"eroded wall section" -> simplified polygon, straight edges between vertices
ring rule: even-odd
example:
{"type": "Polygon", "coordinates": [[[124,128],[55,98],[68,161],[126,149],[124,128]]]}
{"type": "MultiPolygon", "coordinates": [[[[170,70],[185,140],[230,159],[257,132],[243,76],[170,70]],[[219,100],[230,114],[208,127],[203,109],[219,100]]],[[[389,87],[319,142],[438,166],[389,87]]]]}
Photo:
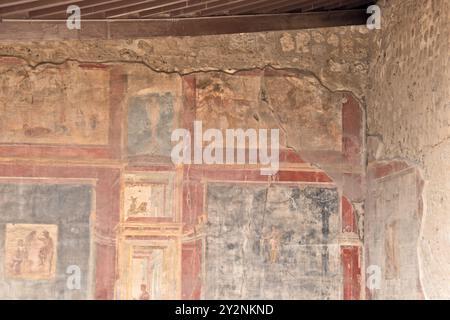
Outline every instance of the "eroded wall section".
{"type": "Polygon", "coordinates": [[[431,0],[421,1],[407,0],[403,1],[380,1],[382,12],[382,28],[377,32],[373,46],[367,98],[368,124],[368,134],[369,170],[382,166],[396,167],[399,160],[407,162],[419,170],[425,182],[425,188],[417,199],[410,197],[414,193],[413,176],[401,174],[382,182],[385,188],[374,194],[376,202],[389,211],[390,220],[381,220],[376,208],[366,212],[366,222],[375,226],[373,231],[383,223],[385,232],[369,235],[371,241],[365,242],[369,253],[367,263],[381,266],[385,263],[370,253],[382,250],[383,243],[396,243],[397,249],[387,247],[391,255],[386,257],[389,267],[384,268],[382,277],[386,283],[375,295],[379,298],[387,297],[398,298],[450,298],[450,255],[448,249],[450,242],[449,234],[450,226],[450,166],[450,62],[449,58],[450,26],[450,2],[445,0],[431,0]],[[424,214],[411,214],[422,210],[418,205],[423,196],[424,214]],[[403,282],[402,291],[398,288],[403,282]]]}

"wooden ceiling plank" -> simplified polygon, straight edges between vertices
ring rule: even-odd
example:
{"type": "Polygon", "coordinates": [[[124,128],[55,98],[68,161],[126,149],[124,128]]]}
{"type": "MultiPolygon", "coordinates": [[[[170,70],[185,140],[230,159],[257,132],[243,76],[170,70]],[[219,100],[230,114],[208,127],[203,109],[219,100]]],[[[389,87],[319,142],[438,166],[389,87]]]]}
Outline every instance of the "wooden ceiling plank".
{"type": "Polygon", "coordinates": [[[152,1],[132,6],[121,8],[123,9],[109,10],[106,11],[106,17],[111,18],[116,18],[125,16],[131,14],[144,12],[147,10],[154,10],[154,9],[166,6],[171,6],[175,4],[183,3],[185,8],[187,4],[187,0],[178,0],[174,1],[166,0],[152,0],[152,1]]]}
{"type": "Polygon", "coordinates": [[[206,4],[207,2],[211,2],[211,0],[187,0],[187,6],[191,6],[196,5],[202,3],[202,4],[206,4]]]}
{"type": "MultiPolygon", "coordinates": [[[[242,14],[263,13],[278,8],[281,6],[290,5],[292,5],[296,0],[286,0],[274,1],[266,0],[258,5],[251,7],[253,6],[248,6],[234,10],[233,10],[229,13],[236,14],[242,14]]],[[[298,1],[306,1],[304,0],[297,0],[298,3],[298,1]]]]}
{"type": "Polygon", "coordinates": [[[324,4],[322,3],[330,2],[330,0],[316,0],[314,1],[303,1],[296,4],[283,6],[273,10],[269,12],[272,13],[283,13],[290,12],[294,10],[300,10],[303,12],[305,12],[313,10],[324,4]]]}
{"type": "MultiPolygon", "coordinates": [[[[201,5],[193,6],[189,6],[185,9],[177,10],[175,10],[171,16],[174,17],[178,17],[186,15],[191,15],[200,16],[201,12],[206,10],[207,9],[213,9],[217,7],[221,7],[228,4],[224,4],[223,1],[219,0],[193,0],[201,3],[201,5]]],[[[236,1],[240,1],[242,0],[238,0],[236,1]]]]}
{"type": "Polygon", "coordinates": [[[319,9],[328,10],[325,8],[332,6],[339,7],[343,7],[345,3],[348,3],[352,0],[321,0],[323,1],[318,1],[314,3],[312,3],[311,10],[315,10],[319,9]]]}
{"type": "MultiPolygon", "coordinates": [[[[267,3],[267,0],[257,0],[259,1],[254,1],[249,3],[245,3],[237,5],[236,5],[232,8],[228,10],[227,9],[229,15],[239,14],[240,11],[244,10],[250,12],[257,12],[256,9],[258,6],[259,5],[266,3],[267,3]]],[[[272,3],[275,3],[279,1],[277,1],[272,1],[272,3]]],[[[296,0],[290,0],[292,2],[296,0]]]]}
{"type": "Polygon", "coordinates": [[[7,1],[2,1],[0,4],[0,8],[9,6],[13,5],[17,5],[22,4],[33,2],[37,2],[39,0],[13,0],[9,1],[5,0],[7,1]]]}
{"type": "Polygon", "coordinates": [[[155,0],[122,0],[109,4],[100,5],[88,8],[87,8],[81,12],[82,17],[83,16],[90,16],[105,12],[109,10],[113,10],[127,7],[143,3],[147,3],[155,0]]]}
{"type": "Polygon", "coordinates": [[[307,12],[315,10],[330,10],[330,8],[326,8],[333,4],[336,8],[345,8],[347,4],[350,4],[351,0],[334,0],[336,1],[330,0],[320,0],[314,2],[310,5],[302,9],[303,12],[307,12]]]}
{"type": "Polygon", "coordinates": [[[211,3],[213,4],[207,6],[207,9],[201,11],[200,15],[202,16],[206,16],[220,14],[224,14],[228,12],[228,10],[235,8],[236,5],[240,5],[245,4],[249,2],[249,0],[234,0],[224,3],[222,2],[224,1],[217,1],[217,3],[211,3]]]}
{"type": "Polygon", "coordinates": [[[159,16],[161,17],[166,14],[167,14],[171,11],[170,10],[187,8],[185,3],[177,3],[179,4],[174,4],[145,11],[141,12],[140,15],[141,18],[147,18],[159,16]]]}
{"type": "Polygon", "coordinates": [[[27,12],[31,10],[39,9],[65,4],[69,5],[70,4],[75,4],[82,1],[80,0],[76,1],[72,0],[48,0],[44,1],[40,1],[36,2],[26,3],[0,8],[0,16],[5,17],[14,14],[18,13],[27,12]]]}
{"type": "Polygon", "coordinates": [[[185,8],[177,9],[168,11],[171,17],[177,17],[184,16],[182,17],[191,16],[195,16],[197,12],[199,12],[204,9],[206,9],[206,4],[204,3],[199,3],[201,4],[192,5],[185,8]]]}
{"type": "Polygon", "coordinates": [[[184,9],[180,9],[171,11],[171,17],[192,16],[198,16],[198,14],[202,11],[206,9],[210,6],[215,4],[219,4],[223,3],[223,1],[213,0],[192,0],[188,1],[188,6],[184,9]]]}
{"type": "MultiPolygon", "coordinates": [[[[43,9],[29,11],[29,17],[32,18],[44,17],[53,15],[59,13],[66,13],[67,7],[69,6],[65,5],[58,5],[60,6],[51,7],[43,9]]],[[[79,6],[82,11],[86,8],[92,7],[103,4],[109,4],[120,1],[121,0],[85,0],[75,4],[79,6]]]]}
{"type": "Polygon", "coordinates": [[[217,14],[221,14],[225,13],[236,4],[243,4],[247,2],[248,4],[248,0],[247,1],[239,0],[232,0],[225,3],[223,1],[219,1],[213,2],[207,5],[205,10],[200,11],[200,16],[208,16],[217,14]]]}
{"type": "Polygon", "coordinates": [[[362,0],[355,0],[353,1],[349,0],[347,1],[346,1],[340,5],[336,4],[332,4],[325,6],[324,5],[324,9],[330,10],[337,9],[348,9],[355,8],[366,5],[367,7],[374,3],[374,1],[362,0]]]}

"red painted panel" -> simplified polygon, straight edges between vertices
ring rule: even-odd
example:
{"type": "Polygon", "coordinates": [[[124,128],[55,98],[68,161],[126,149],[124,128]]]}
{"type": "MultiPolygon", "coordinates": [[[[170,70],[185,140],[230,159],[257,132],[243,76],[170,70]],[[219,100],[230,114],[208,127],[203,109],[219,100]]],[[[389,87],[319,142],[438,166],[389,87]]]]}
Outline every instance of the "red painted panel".
{"type": "Polygon", "coordinates": [[[188,225],[195,225],[198,221],[198,217],[202,215],[203,205],[204,188],[204,184],[199,182],[185,182],[183,186],[183,222],[188,225]]]}
{"type": "Polygon", "coordinates": [[[97,244],[96,247],[96,259],[95,282],[95,300],[110,300],[114,299],[115,274],[116,252],[116,248],[113,246],[109,246],[97,244]]]}
{"type": "Polygon", "coordinates": [[[342,197],[342,232],[356,232],[356,221],[353,206],[349,200],[346,197],[342,197]]]}
{"type": "Polygon", "coordinates": [[[333,182],[329,176],[323,172],[312,171],[279,171],[275,176],[274,180],[281,182],[310,182],[329,183],[333,182]]]}
{"type": "Polygon", "coordinates": [[[241,169],[217,168],[211,168],[199,166],[190,166],[185,169],[185,177],[190,180],[201,180],[203,179],[215,181],[263,182],[294,182],[333,183],[332,179],[326,174],[320,171],[307,171],[283,170],[272,176],[261,175],[260,169],[247,169],[239,170],[241,169]]]}
{"type": "Polygon", "coordinates": [[[341,249],[341,256],[343,268],[344,300],[361,300],[361,277],[360,254],[360,248],[356,246],[342,246],[341,249]]]}
{"type": "Polygon", "coordinates": [[[197,240],[187,243],[183,244],[182,251],[182,299],[189,300],[196,300],[200,299],[201,295],[201,270],[202,244],[201,240],[197,240]]]}

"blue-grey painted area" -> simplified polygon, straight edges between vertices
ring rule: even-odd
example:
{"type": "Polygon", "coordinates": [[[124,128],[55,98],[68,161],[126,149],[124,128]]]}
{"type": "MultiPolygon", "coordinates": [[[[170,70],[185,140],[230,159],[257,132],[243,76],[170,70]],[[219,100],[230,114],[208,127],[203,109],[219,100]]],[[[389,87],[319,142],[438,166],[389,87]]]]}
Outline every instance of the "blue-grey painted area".
{"type": "Polygon", "coordinates": [[[171,140],[171,136],[173,128],[174,110],[173,101],[173,97],[171,93],[163,93],[161,94],[154,93],[131,98],[128,109],[128,154],[131,156],[141,155],[170,157],[171,149],[172,145],[171,140]]]}
{"type": "Polygon", "coordinates": [[[207,192],[207,206],[208,220],[206,250],[205,299],[337,299],[342,297],[342,276],[338,240],[340,222],[339,215],[339,195],[336,189],[313,186],[293,186],[273,185],[269,187],[257,185],[208,184],[207,192]]]}
{"type": "Polygon", "coordinates": [[[93,189],[91,185],[36,184],[24,184],[6,183],[0,185],[0,299],[88,299],[91,283],[88,284],[91,247],[90,215],[91,211],[93,189]],[[53,279],[45,280],[32,280],[12,279],[5,276],[5,240],[6,224],[47,224],[58,225],[58,234],[56,244],[56,274],[53,279]],[[81,290],[71,290],[66,286],[67,279],[66,270],[69,265],[77,265],[81,271],[81,290]]]}

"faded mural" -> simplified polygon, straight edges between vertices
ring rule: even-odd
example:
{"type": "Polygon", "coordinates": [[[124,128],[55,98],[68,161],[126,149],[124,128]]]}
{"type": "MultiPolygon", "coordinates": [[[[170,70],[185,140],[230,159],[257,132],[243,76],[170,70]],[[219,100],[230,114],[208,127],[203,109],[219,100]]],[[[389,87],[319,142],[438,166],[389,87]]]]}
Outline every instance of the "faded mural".
{"type": "Polygon", "coordinates": [[[86,299],[92,297],[92,287],[90,269],[95,263],[91,255],[91,220],[93,195],[91,184],[50,184],[46,181],[27,182],[20,180],[14,183],[0,182],[0,252],[0,298],[5,299],[86,299]],[[79,267],[84,275],[81,279],[81,290],[70,290],[67,286],[67,277],[66,270],[71,264],[79,267]]]}
{"type": "MultiPolygon", "coordinates": [[[[95,64],[68,62],[31,68],[20,59],[0,59],[0,119],[0,298],[11,299],[216,299],[358,299],[362,297],[360,264],[361,240],[358,225],[361,213],[353,205],[353,190],[362,186],[341,181],[362,181],[362,156],[362,114],[357,100],[349,93],[328,91],[312,76],[290,70],[258,69],[232,74],[221,72],[201,72],[184,75],[155,72],[142,65],[113,63],[95,64]],[[194,120],[201,120],[206,128],[227,129],[250,128],[281,129],[280,171],[273,176],[262,176],[258,165],[175,165],[170,161],[172,131],[176,128],[191,129],[194,120]],[[317,164],[333,168],[333,175],[324,172],[317,164]],[[79,277],[80,287],[74,286],[73,276],[79,277]],[[350,149],[346,140],[350,137],[353,143],[350,149]]],[[[386,247],[395,260],[398,252],[387,237],[386,247]]]]}
{"type": "Polygon", "coordinates": [[[337,240],[339,232],[339,196],[337,190],[310,186],[262,186],[220,185],[214,184],[208,187],[208,223],[206,243],[206,286],[205,297],[211,299],[333,299],[340,299],[342,294],[339,284],[341,279],[339,246],[337,240]]]}
{"type": "MultiPolygon", "coordinates": [[[[43,67],[32,69],[26,66],[19,66],[16,71],[20,76],[1,76],[0,81],[1,92],[0,99],[0,143],[65,144],[94,145],[106,145],[108,141],[109,120],[110,120],[108,95],[109,75],[106,70],[98,69],[93,70],[89,69],[80,70],[78,65],[74,63],[68,63],[61,67],[47,68],[43,67]]],[[[3,63],[0,67],[0,72],[9,72],[4,68],[8,66],[3,63]]]]}
{"type": "Polygon", "coordinates": [[[369,188],[374,197],[367,201],[367,209],[371,216],[367,221],[366,235],[368,242],[366,246],[366,251],[368,255],[367,264],[381,266],[383,280],[378,290],[370,290],[370,298],[375,299],[398,299],[399,294],[406,299],[422,299],[421,287],[419,276],[419,262],[416,257],[418,237],[420,230],[420,220],[423,208],[420,198],[422,182],[419,172],[405,163],[400,162],[396,166],[382,174],[373,174],[369,188]]]}
{"type": "Polygon", "coordinates": [[[55,275],[57,239],[57,225],[20,224],[6,224],[5,254],[5,275],[7,278],[30,279],[52,279],[55,275]]]}
{"type": "Polygon", "coordinates": [[[132,156],[137,155],[164,156],[170,157],[171,147],[171,134],[174,128],[173,123],[173,113],[174,113],[172,96],[170,92],[160,94],[154,93],[132,98],[128,109],[128,154],[132,156]]]}

